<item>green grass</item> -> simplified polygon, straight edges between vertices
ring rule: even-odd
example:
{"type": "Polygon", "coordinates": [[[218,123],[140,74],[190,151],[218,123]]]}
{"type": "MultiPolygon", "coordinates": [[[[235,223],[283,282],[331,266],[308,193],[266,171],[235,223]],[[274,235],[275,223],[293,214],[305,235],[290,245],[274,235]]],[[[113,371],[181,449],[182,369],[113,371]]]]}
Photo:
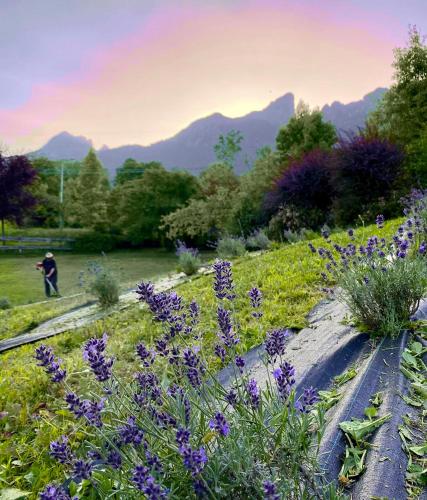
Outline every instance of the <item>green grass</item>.
{"type": "MultiPolygon", "coordinates": [[[[110,252],[105,258],[100,255],[88,254],[78,254],[58,253],[55,257],[58,266],[59,276],[58,285],[62,295],[67,296],[84,291],[79,285],[79,273],[87,268],[88,261],[97,260],[106,264],[118,276],[122,289],[133,286],[141,279],[163,275],[176,270],[178,261],[174,253],[159,249],[146,249],[142,250],[127,250],[110,252]]],[[[0,284],[1,296],[7,297],[13,305],[24,304],[44,300],[44,287],[42,273],[35,268],[36,262],[43,259],[44,252],[18,255],[8,255],[0,253],[0,284]]]]}
{"type": "MultiPolygon", "coordinates": [[[[32,498],[47,482],[62,478],[62,471],[47,454],[49,442],[63,433],[70,434],[73,442],[82,438],[74,420],[64,408],[62,388],[53,385],[32,358],[36,345],[27,345],[0,355],[0,407],[6,414],[0,421],[0,484],[33,492],[32,498]]],[[[323,267],[323,262],[311,254],[305,241],[284,246],[255,258],[246,256],[234,262],[233,269],[238,297],[236,301],[236,318],[241,327],[241,341],[240,348],[243,352],[262,342],[268,329],[280,327],[303,328],[306,324],[306,315],[323,296],[321,289],[323,285],[319,274],[323,267]],[[252,319],[247,292],[253,286],[258,286],[264,294],[264,315],[258,324],[252,319]]],[[[150,314],[136,305],[125,311],[96,322],[89,326],[51,338],[47,342],[64,361],[69,374],[68,382],[79,395],[89,390],[91,378],[81,356],[81,345],[88,338],[101,335],[105,331],[109,334],[108,353],[116,357],[115,371],[119,376],[130,377],[138,367],[134,349],[135,344],[142,340],[150,345],[159,332],[159,327],[151,322],[150,314]]],[[[196,299],[202,310],[201,328],[204,332],[205,347],[209,350],[216,338],[215,311],[215,299],[212,290],[212,276],[206,276],[182,285],[177,291],[187,300],[196,299]]],[[[383,234],[393,234],[401,221],[397,220],[387,224],[383,234]]],[[[377,233],[375,225],[364,229],[364,237],[377,233]]],[[[338,243],[346,241],[345,232],[333,236],[338,243]]],[[[219,366],[211,356],[208,360],[212,368],[219,366]]],[[[314,240],[313,244],[318,246],[323,242],[314,240]]]]}

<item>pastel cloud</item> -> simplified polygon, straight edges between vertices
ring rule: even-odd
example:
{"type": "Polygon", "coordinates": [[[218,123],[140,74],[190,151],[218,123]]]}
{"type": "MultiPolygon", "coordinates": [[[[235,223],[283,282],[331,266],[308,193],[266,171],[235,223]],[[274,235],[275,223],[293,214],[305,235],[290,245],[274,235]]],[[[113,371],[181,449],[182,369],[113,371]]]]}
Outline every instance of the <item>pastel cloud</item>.
{"type": "Polygon", "coordinates": [[[63,130],[93,139],[96,147],[106,143],[111,147],[131,143],[147,144],[172,135],[197,118],[218,111],[230,116],[237,116],[266,105],[270,101],[288,91],[292,91],[312,105],[322,105],[333,100],[351,101],[378,87],[390,83],[393,40],[388,33],[357,17],[338,20],[318,2],[271,1],[238,2],[232,8],[219,4],[189,5],[182,7],[167,6],[152,12],[148,19],[141,20],[141,27],[120,40],[87,52],[80,70],[57,81],[37,84],[26,101],[11,109],[0,109],[0,139],[9,144],[16,150],[30,150],[38,147],[53,135],[63,130]]]}

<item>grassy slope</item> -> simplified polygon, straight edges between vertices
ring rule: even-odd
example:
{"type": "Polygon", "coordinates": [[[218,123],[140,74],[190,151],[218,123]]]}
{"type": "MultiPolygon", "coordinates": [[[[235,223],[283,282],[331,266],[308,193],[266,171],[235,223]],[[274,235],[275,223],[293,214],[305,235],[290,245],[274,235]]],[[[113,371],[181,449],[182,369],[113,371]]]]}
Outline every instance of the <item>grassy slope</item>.
{"type": "MultiPolygon", "coordinates": [[[[62,295],[70,295],[83,291],[79,285],[79,273],[87,268],[87,262],[95,260],[106,263],[115,273],[124,287],[132,286],[141,279],[161,275],[175,270],[177,265],[177,259],[174,253],[156,249],[143,249],[145,250],[122,251],[113,251],[104,258],[100,255],[58,253],[56,257],[59,273],[59,288],[62,295]]],[[[41,273],[35,269],[35,263],[43,258],[43,252],[39,254],[10,255],[0,253],[0,296],[7,296],[13,305],[44,300],[44,287],[41,273]]]]}
{"type": "MultiPolygon", "coordinates": [[[[30,345],[3,354],[0,358],[0,408],[9,414],[0,421],[0,455],[3,461],[3,468],[0,472],[0,479],[16,487],[37,492],[46,482],[62,475],[58,467],[49,457],[47,451],[50,440],[66,431],[74,435],[76,441],[80,436],[73,420],[63,409],[64,405],[54,397],[63,396],[62,389],[51,384],[32,359],[35,346],[30,345]]],[[[305,316],[322,296],[319,273],[322,269],[321,260],[311,255],[304,241],[293,245],[285,246],[256,258],[245,258],[235,263],[233,269],[239,297],[236,301],[237,318],[241,326],[242,352],[263,341],[267,329],[282,326],[301,328],[306,324],[305,316]],[[251,286],[258,286],[264,294],[264,316],[258,326],[250,318],[250,310],[246,295],[251,286]]],[[[79,393],[84,393],[88,388],[87,370],[81,359],[81,345],[86,339],[106,331],[110,334],[108,351],[117,357],[115,371],[129,377],[138,367],[134,352],[134,344],[142,339],[149,344],[160,330],[153,326],[148,313],[136,306],[124,312],[99,321],[88,327],[50,339],[48,343],[65,362],[69,373],[69,383],[79,393]]],[[[215,336],[215,314],[212,310],[215,302],[211,289],[212,277],[207,276],[181,286],[178,291],[188,300],[195,298],[202,307],[202,326],[207,344],[211,344],[215,336]]],[[[392,234],[400,221],[394,221],[386,226],[384,233],[392,234]]],[[[364,232],[366,236],[376,233],[376,227],[369,227],[364,232]]],[[[345,234],[336,234],[335,240],[344,243],[345,234]]]]}

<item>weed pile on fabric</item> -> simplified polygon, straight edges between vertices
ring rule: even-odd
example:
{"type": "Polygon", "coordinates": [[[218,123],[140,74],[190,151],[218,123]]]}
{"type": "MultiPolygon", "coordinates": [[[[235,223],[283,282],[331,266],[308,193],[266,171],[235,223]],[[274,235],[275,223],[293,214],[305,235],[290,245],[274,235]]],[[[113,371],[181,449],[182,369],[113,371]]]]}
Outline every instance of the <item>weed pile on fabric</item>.
{"type": "MultiPolygon", "coordinates": [[[[140,342],[135,348],[142,368],[128,381],[114,375],[114,359],[107,355],[107,335],[91,339],[84,345],[83,356],[94,375],[94,390],[87,399],[69,390],[66,369],[48,346],[37,347],[35,357],[54,383],[63,385],[68,408],[83,424],[78,436],[64,436],[50,444],[50,455],[64,465],[67,478],[62,485],[49,485],[41,494],[41,499],[81,497],[89,492],[102,498],[113,497],[131,499],[145,497],[149,499],[172,498],[309,498],[313,497],[336,498],[332,486],[324,486],[318,478],[317,453],[324,426],[324,411],[313,388],[306,388],[298,399],[295,393],[295,368],[284,359],[287,331],[279,328],[266,334],[264,362],[266,371],[265,386],[250,377],[246,370],[245,361],[239,352],[241,332],[234,316],[235,291],[230,262],[217,260],[214,266],[214,290],[217,301],[217,342],[213,349],[223,365],[230,365],[233,375],[229,385],[222,385],[207,367],[203,332],[199,326],[199,306],[195,301],[185,304],[182,298],[174,292],[156,292],[150,282],[142,282],[137,289],[139,300],[147,305],[155,321],[163,325],[163,334],[151,347],[140,342]]],[[[251,304],[253,321],[257,322],[262,315],[262,292],[255,287],[248,291],[247,300],[251,304]]]]}
{"type": "MultiPolygon", "coordinates": [[[[424,220],[419,206],[427,207],[426,200],[421,204],[419,197],[413,197],[409,208],[405,212],[408,217],[405,223],[400,226],[390,241],[380,236],[370,236],[364,245],[356,246],[354,229],[348,229],[348,243],[345,247],[334,243],[327,231],[321,233],[330,248],[316,248],[309,242],[309,247],[312,252],[317,254],[326,261],[325,272],[321,275],[327,283],[335,282],[341,290],[339,297],[347,304],[354,318],[361,323],[374,335],[398,335],[418,308],[420,301],[427,292],[427,244],[423,238],[427,233],[427,215],[424,220]]],[[[384,225],[384,216],[378,215],[376,219],[377,226],[380,232],[384,225]]]]}

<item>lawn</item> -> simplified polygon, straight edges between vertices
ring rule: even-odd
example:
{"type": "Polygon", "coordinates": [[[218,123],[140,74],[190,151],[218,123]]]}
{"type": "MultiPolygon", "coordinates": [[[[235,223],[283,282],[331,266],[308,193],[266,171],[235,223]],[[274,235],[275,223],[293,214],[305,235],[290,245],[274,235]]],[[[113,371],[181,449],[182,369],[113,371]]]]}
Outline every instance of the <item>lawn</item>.
{"type": "MultiPolygon", "coordinates": [[[[65,433],[69,434],[74,443],[81,438],[77,423],[64,408],[62,389],[50,383],[48,377],[36,366],[32,356],[37,345],[27,345],[0,355],[0,407],[5,414],[0,420],[0,484],[33,492],[32,498],[48,481],[62,478],[62,471],[48,454],[49,441],[65,433]]],[[[307,313],[322,297],[322,281],[319,274],[323,267],[322,259],[312,256],[305,241],[290,245],[286,245],[255,258],[242,258],[234,263],[233,269],[238,297],[236,301],[236,317],[241,329],[241,342],[239,346],[242,352],[263,341],[267,330],[272,328],[287,327],[301,328],[305,326],[307,313]],[[264,296],[264,314],[258,326],[252,320],[247,291],[253,286],[259,286],[264,296]]],[[[150,345],[159,333],[159,328],[151,322],[150,314],[136,305],[86,327],[51,338],[47,342],[64,361],[69,374],[68,383],[79,394],[85,394],[89,390],[90,378],[82,359],[81,348],[83,341],[107,331],[110,338],[108,345],[108,354],[116,357],[115,371],[119,376],[130,377],[138,368],[134,347],[137,342],[143,340],[150,345]]],[[[177,291],[187,301],[195,298],[201,307],[204,342],[208,350],[216,339],[215,300],[212,290],[212,276],[206,276],[181,286],[177,291]]],[[[393,221],[387,224],[383,234],[392,235],[401,221],[393,221]]],[[[364,232],[366,236],[377,233],[376,226],[370,226],[364,232]]],[[[335,241],[344,242],[346,238],[344,233],[333,236],[335,241]]],[[[213,355],[209,361],[214,368],[218,366],[213,355]]],[[[313,241],[316,246],[322,241],[313,241]]]]}
{"type": "MultiPolygon", "coordinates": [[[[113,271],[120,281],[122,290],[133,286],[142,279],[160,276],[176,270],[177,264],[177,258],[174,253],[159,249],[144,249],[142,250],[127,250],[111,252],[104,257],[100,255],[58,253],[55,257],[58,266],[59,276],[59,288],[62,295],[66,296],[82,292],[82,288],[79,284],[79,272],[85,270],[89,261],[97,261],[105,264],[113,271]]],[[[38,253],[34,253],[20,255],[0,254],[0,297],[7,297],[13,305],[25,304],[44,300],[44,287],[41,273],[35,269],[35,263],[43,259],[43,252],[38,253]]]]}

